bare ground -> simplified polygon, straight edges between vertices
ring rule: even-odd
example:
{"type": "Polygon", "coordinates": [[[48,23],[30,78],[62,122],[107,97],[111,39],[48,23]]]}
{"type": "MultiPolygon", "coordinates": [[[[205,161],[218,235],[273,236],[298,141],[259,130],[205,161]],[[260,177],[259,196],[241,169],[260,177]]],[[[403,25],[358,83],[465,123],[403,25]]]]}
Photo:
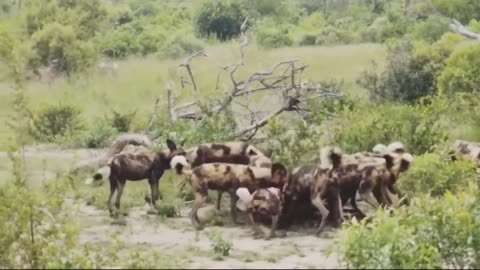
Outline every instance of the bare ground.
{"type": "MultiPolygon", "coordinates": [[[[323,268],[335,269],[339,266],[334,253],[327,258],[326,251],[333,241],[330,231],[320,238],[302,230],[288,231],[286,236],[269,240],[253,239],[251,228],[247,225],[233,225],[227,223],[222,226],[209,226],[197,233],[187,217],[189,209],[185,208],[181,210],[180,217],[172,218],[163,218],[159,216],[147,215],[148,206],[129,208],[127,216],[123,217],[124,222],[121,226],[111,220],[107,212],[80,202],[78,213],[75,218],[75,222],[81,226],[80,243],[107,243],[112,241],[111,235],[116,234],[125,247],[138,247],[171,255],[171,257],[186,260],[183,264],[186,268],[200,268],[217,269],[234,268],[255,269],[264,268],[268,269],[323,268]],[[233,245],[230,255],[221,260],[215,260],[211,255],[211,249],[208,234],[215,227],[220,229],[225,239],[231,241],[233,245]]],[[[41,150],[27,149],[25,154],[27,162],[30,166],[30,176],[34,179],[42,181],[47,173],[52,175],[69,167],[74,159],[75,154],[79,160],[98,155],[100,151],[90,150],[41,150]]],[[[9,175],[5,153],[0,153],[0,178],[9,175]]],[[[230,216],[226,215],[224,220],[230,220],[230,216]]]]}

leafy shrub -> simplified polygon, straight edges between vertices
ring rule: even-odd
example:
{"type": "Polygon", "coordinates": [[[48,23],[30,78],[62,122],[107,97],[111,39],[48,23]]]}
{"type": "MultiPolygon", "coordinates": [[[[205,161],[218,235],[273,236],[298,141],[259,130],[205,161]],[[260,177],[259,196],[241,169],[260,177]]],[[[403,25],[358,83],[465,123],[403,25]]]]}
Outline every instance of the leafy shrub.
{"type": "Polygon", "coordinates": [[[410,206],[397,209],[392,216],[386,211],[378,210],[367,225],[363,219],[360,223],[345,224],[335,244],[339,257],[340,262],[349,268],[381,268],[385,269],[412,268],[475,268],[479,266],[479,257],[476,252],[480,244],[480,234],[477,229],[480,222],[479,194],[476,189],[471,191],[454,195],[447,193],[444,198],[433,199],[427,196],[422,196],[413,200],[410,206]]]}
{"type": "Polygon", "coordinates": [[[177,210],[175,205],[171,203],[162,202],[158,204],[156,204],[156,210],[157,210],[159,215],[167,217],[175,217],[177,214],[177,210]]]}
{"type": "Polygon", "coordinates": [[[433,0],[432,2],[435,7],[443,14],[451,18],[455,18],[466,25],[471,19],[475,19],[480,20],[480,2],[473,0],[433,0]]]}
{"type": "Polygon", "coordinates": [[[270,27],[269,25],[273,22],[269,22],[261,25],[257,28],[256,35],[256,40],[260,47],[267,48],[276,48],[287,47],[293,45],[293,40],[289,34],[289,27],[284,25],[280,25],[270,27]]]}
{"type": "Polygon", "coordinates": [[[478,181],[475,171],[475,164],[468,160],[452,162],[448,155],[442,155],[435,153],[431,153],[420,156],[417,156],[411,167],[406,173],[402,174],[399,180],[399,188],[411,196],[418,194],[429,194],[432,196],[442,196],[448,191],[455,193],[463,190],[473,183],[478,181]]]}
{"type": "Polygon", "coordinates": [[[100,123],[94,125],[94,127],[86,133],[84,140],[84,143],[86,147],[91,148],[98,148],[107,147],[110,141],[114,136],[118,134],[118,130],[111,126],[105,123],[100,122],[100,123]]]}
{"type": "Polygon", "coordinates": [[[124,57],[128,55],[133,55],[138,53],[141,51],[141,47],[136,40],[136,36],[128,24],[121,26],[114,30],[106,34],[99,42],[99,46],[101,51],[106,55],[112,57],[124,57]]]}
{"type": "Polygon", "coordinates": [[[81,0],[77,1],[61,0],[46,0],[42,2],[30,1],[25,2],[26,10],[25,23],[28,34],[31,35],[39,31],[48,24],[57,23],[64,26],[68,26],[73,28],[77,36],[82,40],[87,40],[94,36],[107,16],[107,12],[105,6],[101,0],[81,0]]]}
{"type": "Polygon", "coordinates": [[[203,3],[195,19],[195,24],[199,33],[204,37],[214,33],[219,40],[223,41],[228,40],[240,34],[240,27],[245,19],[245,9],[240,1],[228,1],[210,0],[210,1],[203,3]]]}
{"type": "Polygon", "coordinates": [[[83,41],[78,38],[73,27],[71,26],[65,26],[58,23],[52,23],[46,25],[32,36],[31,44],[32,54],[29,60],[31,66],[35,67],[48,65],[54,60],[60,60],[64,66],[62,67],[67,73],[71,72],[84,70],[91,66],[96,60],[97,55],[94,47],[92,43],[87,41],[83,41]]]}
{"type": "Polygon", "coordinates": [[[307,46],[316,45],[317,41],[317,35],[315,34],[308,33],[304,35],[303,35],[300,40],[299,43],[300,46],[307,46]]]}
{"type": "Polygon", "coordinates": [[[339,118],[330,124],[333,135],[331,139],[331,143],[335,143],[347,152],[370,151],[377,143],[389,143],[395,141],[401,141],[407,146],[409,150],[415,154],[420,154],[431,151],[436,146],[443,143],[448,137],[448,133],[441,124],[441,113],[448,105],[448,101],[444,99],[425,99],[413,106],[407,105],[396,105],[390,104],[373,106],[363,106],[341,114],[339,118]]]}
{"type": "Polygon", "coordinates": [[[211,243],[211,247],[214,255],[214,258],[220,260],[224,258],[222,257],[228,256],[230,251],[232,247],[232,245],[231,241],[227,241],[223,238],[222,233],[219,229],[213,229],[208,235],[208,237],[211,243]]]}
{"type": "Polygon", "coordinates": [[[448,58],[446,66],[438,78],[440,90],[444,93],[449,94],[457,92],[479,92],[480,80],[479,73],[480,75],[480,45],[473,45],[457,50],[448,58]]]}
{"type": "Polygon", "coordinates": [[[120,113],[114,110],[112,116],[110,120],[111,122],[111,126],[117,130],[119,132],[126,132],[130,131],[130,126],[135,116],[136,112],[130,113],[131,114],[125,113],[120,113]]]}
{"type": "Polygon", "coordinates": [[[352,42],[353,41],[353,37],[349,31],[338,28],[334,26],[327,26],[321,33],[317,38],[316,43],[318,45],[329,45],[344,44],[348,44],[352,42]]]}
{"type": "Polygon", "coordinates": [[[43,142],[54,142],[57,138],[83,129],[83,124],[80,115],[80,110],[72,105],[64,104],[59,104],[55,105],[46,106],[34,114],[32,127],[30,131],[32,136],[38,141],[43,142]]]}
{"type": "Polygon", "coordinates": [[[468,26],[468,30],[469,29],[474,32],[480,32],[480,20],[476,20],[474,19],[472,20],[471,20],[468,26]]]}
{"type": "Polygon", "coordinates": [[[408,40],[393,41],[388,44],[387,59],[387,65],[385,71],[379,74],[375,69],[375,65],[372,70],[363,72],[361,76],[357,82],[370,91],[372,99],[379,101],[384,100],[397,101],[411,103],[422,97],[434,94],[436,93],[436,79],[438,75],[443,69],[445,65],[445,61],[453,50],[455,45],[461,40],[461,37],[448,33],[432,45],[424,42],[413,43],[408,40]]]}
{"type": "Polygon", "coordinates": [[[179,196],[182,199],[186,202],[191,201],[193,201],[195,197],[194,196],[193,190],[191,186],[190,185],[186,185],[181,192],[179,196]]]}
{"type": "Polygon", "coordinates": [[[428,42],[432,43],[440,39],[444,33],[448,32],[448,20],[440,16],[433,15],[428,18],[424,21],[422,21],[414,25],[412,32],[413,37],[418,40],[424,40],[428,42]]]}
{"type": "Polygon", "coordinates": [[[178,31],[180,32],[173,33],[169,36],[161,48],[159,48],[158,55],[164,58],[177,58],[191,54],[195,52],[203,49],[205,45],[201,40],[197,39],[193,34],[187,33],[183,31],[178,31]]]}
{"type": "Polygon", "coordinates": [[[292,121],[289,125],[285,125],[283,121],[280,118],[276,119],[271,119],[263,131],[268,139],[267,142],[268,146],[272,151],[272,159],[287,165],[297,165],[310,160],[317,152],[321,141],[317,139],[320,137],[321,131],[317,126],[312,125],[310,126],[301,121],[292,121]]]}

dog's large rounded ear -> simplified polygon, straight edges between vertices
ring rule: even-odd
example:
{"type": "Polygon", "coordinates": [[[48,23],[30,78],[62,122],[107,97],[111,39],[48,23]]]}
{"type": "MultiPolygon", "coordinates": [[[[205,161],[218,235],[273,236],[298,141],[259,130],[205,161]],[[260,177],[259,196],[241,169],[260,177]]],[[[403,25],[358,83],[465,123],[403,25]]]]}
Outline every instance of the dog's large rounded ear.
{"type": "Polygon", "coordinates": [[[172,151],[173,151],[177,149],[177,146],[176,145],[172,140],[168,139],[166,141],[167,146],[171,152],[172,151]]]}
{"type": "Polygon", "coordinates": [[[252,149],[250,148],[247,153],[249,157],[250,156],[254,156],[259,154],[258,153],[252,149]]]}
{"type": "Polygon", "coordinates": [[[410,154],[407,153],[403,154],[401,159],[399,171],[402,172],[404,172],[408,170],[410,166],[410,165],[413,161],[413,156],[410,154]]]}
{"type": "Polygon", "coordinates": [[[279,175],[283,176],[287,175],[287,168],[283,165],[280,163],[273,163],[271,169],[272,176],[277,174],[281,174],[279,175]]]}

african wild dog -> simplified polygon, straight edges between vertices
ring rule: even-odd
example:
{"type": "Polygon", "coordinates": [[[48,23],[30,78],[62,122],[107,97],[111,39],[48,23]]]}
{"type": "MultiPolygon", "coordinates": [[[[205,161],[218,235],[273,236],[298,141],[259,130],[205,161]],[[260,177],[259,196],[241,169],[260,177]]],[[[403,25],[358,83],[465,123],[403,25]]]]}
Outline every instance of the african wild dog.
{"type": "Polygon", "coordinates": [[[317,208],[321,215],[321,220],[317,229],[317,235],[322,231],[327,221],[327,219],[331,214],[337,225],[341,224],[343,217],[343,211],[341,206],[340,193],[340,188],[338,180],[338,174],[337,170],[341,168],[342,156],[340,149],[336,147],[326,147],[325,151],[327,159],[324,159],[321,164],[305,165],[294,169],[291,174],[288,181],[283,190],[285,202],[285,214],[287,219],[291,221],[295,218],[294,211],[303,204],[311,204],[317,208]]]}
{"type": "Polygon", "coordinates": [[[480,143],[471,142],[462,140],[456,140],[453,144],[453,148],[450,152],[451,157],[453,161],[455,161],[459,159],[465,159],[465,158],[473,161],[478,166],[476,167],[480,167],[480,143]]]}
{"type": "Polygon", "coordinates": [[[357,206],[355,197],[358,191],[361,198],[375,208],[381,205],[386,205],[392,203],[396,204],[398,201],[398,191],[395,186],[396,181],[400,173],[406,171],[413,160],[412,154],[406,153],[400,143],[395,143],[388,147],[382,150],[381,144],[374,147],[374,153],[358,153],[344,156],[342,167],[339,172],[342,202],[343,206],[350,200],[354,210],[364,216],[357,206]]]}
{"type": "Polygon", "coordinates": [[[203,204],[207,202],[208,194],[208,190],[224,191],[229,193],[231,198],[231,208],[232,220],[237,224],[237,214],[235,204],[238,199],[235,193],[238,188],[244,187],[253,192],[259,188],[264,188],[273,187],[282,188],[287,181],[288,173],[286,168],[282,165],[278,163],[272,164],[272,168],[261,168],[241,164],[221,163],[207,163],[196,167],[191,170],[183,170],[183,173],[188,176],[183,183],[183,186],[188,181],[192,187],[195,198],[195,202],[190,214],[191,221],[197,230],[202,228],[197,216],[197,211],[203,204]]]}
{"type": "Polygon", "coordinates": [[[263,233],[257,225],[257,219],[262,218],[271,219],[271,228],[269,233],[266,237],[267,240],[275,236],[275,231],[278,225],[279,219],[283,209],[283,201],[280,189],[272,187],[268,188],[263,188],[255,190],[252,195],[247,188],[241,188],[237,189],[236,194],[239,198],[237,205],[239,209],[248,213],[250,223],[253,229],[255,238],[263,233]]]}
{"type": "MultiPolygon", "coordinates": [[[[271,165],[270,155],[271,156],[271,151],[262,151],[257,147],[251,144],[244,142],[227,142],[223,143],[208,143],[199,145],[186,150],[187,154],[186,157],[192,168],[194,168],[202,164],[218,162],[236,164],[253,165],[251,166],[265,167],[264,164],[268,162],[270,167],[271,165]]],[[[220,210],[221,199],[223,191],[218,191],[217,204],[217,209],[220,210]]]]}
{"type": "MultiPolygon", "coordinates": [[[[180,164],[184,167],[189,167],[185,157],[185,151],[181,148],[177,148],[176,144],[167,138],[168,151],[167,149],[154,153],[148,153],[144,152],[138,153],[128,153],[118,154],[113,157],[109,164],[110,170],[109,181],[110,179],[110,194],[107,203],[109,209],[110,215],[113,215],[113,210],[111,202],[113,196],[116,190],[117,194],[115,206],[119,211],[121,197],[127,180],[134,181],[138,181],[148,179],[151,191],[151,207],[154,208],[156,200],[159,198],[159,180],[162,176],[165,170],[172,168],[171,163],[176,165],[180,164]]],[[[177,167],[177,173],[180,173],[177,167]]]]}

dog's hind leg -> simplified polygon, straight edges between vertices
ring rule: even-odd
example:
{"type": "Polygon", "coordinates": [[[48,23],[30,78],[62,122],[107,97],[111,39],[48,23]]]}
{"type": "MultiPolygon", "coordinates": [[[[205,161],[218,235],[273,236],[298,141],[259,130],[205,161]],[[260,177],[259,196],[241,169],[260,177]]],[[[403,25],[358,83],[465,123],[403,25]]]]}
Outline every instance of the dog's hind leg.
{"type": "Polygon", "coordinates": [[[218,191],[217,204],[217,210],[220,211],[221,207],[221,202],[223,191],[218,191]]]}
{"type": "Polygon", "coordinates": [[[263,232],[258,226],[255,221],[252,213],[249,213],[248,216],[249,216],[249,220],[253,230],[253,236],[256,238],[260,236],[264,233],[263,232]]]}
{"type": "Polygon", "coordinates": [[[237,214],[237,209],[236,204],[239,199],[235,192],[234,191],[230,191],[231,205],[231,210],[232,220],[234,224],[239,224],[237,214]]]}
{"type": "Polygon", "coordinates": [[[276,216],[272,216],[272,222],[270,232],[268,236],[267,234],[266,240],[269,240],[270,238],[275,237],[275,232],[277,228],[278,225],[279,215],[274,215],[276,216]]]}
{"type": "Polygon", "coordinates": [[[120,180],[116,183],[118,184],[118,189],[115,204],[116,209],[119,213],[120,209],[120,201],[123,194],[124,189],[126,182],[126,180],[120,180]]]}
{"type": "Polygon", "coordinates": [[[321,215],[321,221],[316,233],[318,236],[320,233],[323,229],[325,225],[329,214],[329,210],[326,207],[320,196],[320,194],[317,194],[312,201],[311,201],[314,206],[317,207],[321,215]]]}
{"type": "Polygon", "coordinates": [[[114,217],[114,212],[113,207],[111,202],[117,188],[117,182],[116,178],[114,178],[111,174],[110,179],[110,193],[107,202],[107,208],[108,206],[110,216],[114,217]]]}

